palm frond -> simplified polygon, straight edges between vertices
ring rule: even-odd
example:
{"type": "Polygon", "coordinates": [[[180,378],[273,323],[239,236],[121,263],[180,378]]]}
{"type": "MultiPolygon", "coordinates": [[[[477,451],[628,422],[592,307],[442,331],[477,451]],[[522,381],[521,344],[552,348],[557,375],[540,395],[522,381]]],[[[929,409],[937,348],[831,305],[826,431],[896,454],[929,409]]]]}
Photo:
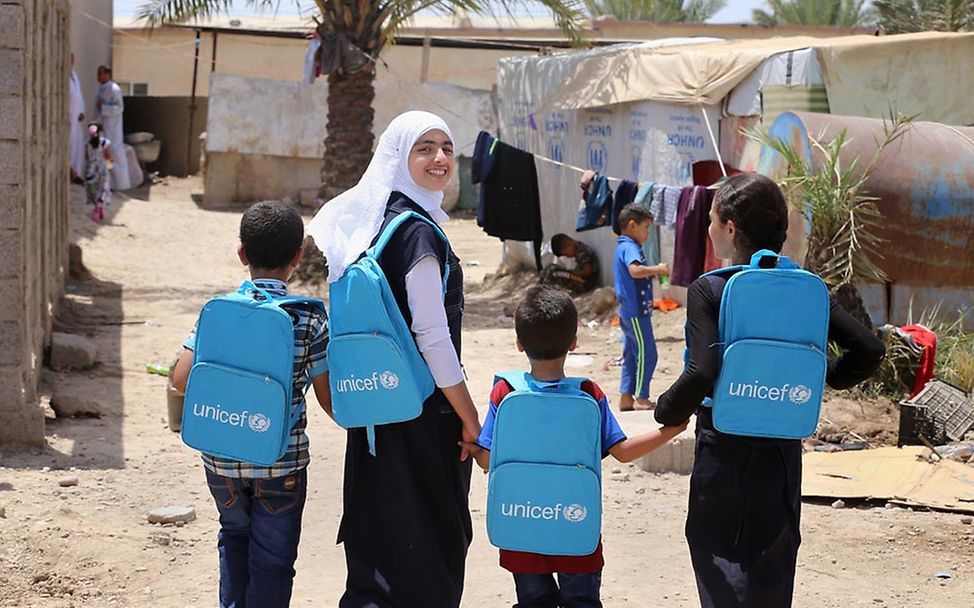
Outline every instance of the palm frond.
{"type": "MultiPolygon", "coordinates": [[[[194,19],[206,19],[221,14],[228,14],[234,4],[234,0],[149,0],[138,7],[137,16],[138,20],[144,21],[149,28],[170,24],[181,23],[194,19]]],[[[245,0],[246,6],[259,10],[277,9],[281,0],[245,0]]]]}

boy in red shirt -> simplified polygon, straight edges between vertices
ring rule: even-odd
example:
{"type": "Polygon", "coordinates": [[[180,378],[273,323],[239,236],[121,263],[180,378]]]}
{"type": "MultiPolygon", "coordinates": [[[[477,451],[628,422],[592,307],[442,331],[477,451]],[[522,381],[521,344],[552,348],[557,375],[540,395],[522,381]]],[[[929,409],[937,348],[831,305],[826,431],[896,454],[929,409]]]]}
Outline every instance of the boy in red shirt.
{"type": "MultiPolygon", "coordinates": [[[[601,607],[600,597],[601,571],[604,565],[601,541],[595,551],[588,556],[555,556],[505,550],[500,550],[500,566],[513,573],[517,594],[517,608],[578,608],[601,607]]],[[[529,359],[531,376],[541,384],[557,382],[565,378],[564,366],[568,353],[577,347],[577,311],[570,296],[566,292],[544,287],[536,287],[529,290],[515,311],[516,345],[529,359]]],[[[581,388],[595,399],[601,411],[601,430],[603,457],[611,455],[620,462],[631,462],[658,448],[681,432],[687,426],[665,427],[629,438],[625,435],[611,411],[605,395],[595,382],[586,379],[581,388]]],[[[494,385],[490,398],[490,407],[477,444],[463,443],[484,470],[488,469],[494,422],[498,406],[512,388],[506,381],[500,380],[494,385]]]]}

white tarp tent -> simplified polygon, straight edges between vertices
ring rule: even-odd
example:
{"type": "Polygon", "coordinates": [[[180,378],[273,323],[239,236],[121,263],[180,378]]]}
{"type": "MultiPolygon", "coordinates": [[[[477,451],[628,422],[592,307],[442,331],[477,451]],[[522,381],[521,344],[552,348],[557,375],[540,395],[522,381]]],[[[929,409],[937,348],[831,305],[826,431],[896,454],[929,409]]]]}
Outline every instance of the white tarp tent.
{"type": "MultiPolygon", "coordinates": [[[[501,140],[544,158],[599,171],[609,176],[636,181],[654,181],[671,185],[691,184],[691,166],[695,161],[716,159],[716,153],[704,119],[704,109],[716,137],[719,108],[715,105],[704,108],[648,101],[641,101],[583,110],[542,110],[545,100],[557,93],[567,77],[581,64],[619,51],[615,46],[608,49],[540,57],[507,58],[500,61],[498,69],[498,119],[501,140]]],[[[544,234],[546,240],[558,232],[573,234],[580,196],[578,171],[539,159],[536,164],[539,177],[544,234]]],[[[616,237],[606,228],[585,233],[581,238],[598,251],[603,277],[610,278],[616,237]]],[[[634,45],[620,45],[634,50],[662,46],[699,43],[701,39],[677,39],[634,45]]],[[[671,254],[663,260],[672,263],[672,236],[664,231],[663,251],[671,254]]],[[[525,252],[516,256],[530,263],[531,257],[525,252]]]]}

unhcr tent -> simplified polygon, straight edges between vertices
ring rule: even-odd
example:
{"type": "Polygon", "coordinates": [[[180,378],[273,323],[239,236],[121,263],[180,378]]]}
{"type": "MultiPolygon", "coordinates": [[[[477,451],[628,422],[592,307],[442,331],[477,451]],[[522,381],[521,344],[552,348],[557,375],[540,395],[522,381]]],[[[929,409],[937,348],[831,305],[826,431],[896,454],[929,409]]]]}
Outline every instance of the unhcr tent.
{"type": "MultiPolygon", "coordinates": [[[[688,186],[694,161],[722,159],[727,165],[752,165],[741,131],[788,110],[821,111],[876,118],[887,117],[891,109],[920,119],[958,125],[974,124],[974,72],[968,65],[974,54],[974,34],[923,33],[895,36],[796,37],[748,40],[681,39],[615,46],[587,52],[501,59],[498,68],[498,118],[501,139],[537,155],[545,239],[560,231],[572,235],[580,192],[578,171],[550,161],[597,170],[617,178],[688,186]]],[[[610,280],[615,238],[609,229],[599,229],[579,236],[598,250],[604,279],[610,280]]],[[[673,236],[663,230],[663,261],[672,262],[673,236]]]]}

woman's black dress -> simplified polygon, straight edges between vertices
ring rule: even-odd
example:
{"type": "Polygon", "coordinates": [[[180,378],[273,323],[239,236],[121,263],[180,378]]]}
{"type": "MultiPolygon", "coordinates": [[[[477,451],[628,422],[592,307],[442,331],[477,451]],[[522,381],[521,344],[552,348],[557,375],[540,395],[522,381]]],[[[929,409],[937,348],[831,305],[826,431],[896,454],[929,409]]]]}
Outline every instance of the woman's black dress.
{"type": "MultiPolygon", "coordinates": [[[[460,462],[461,421],[438,388],[425,402],[421,417],[404,423],[380,426],[375,429],[376,456],[369,455],[365,429],[348,430],[344,479],[344,511],[337,541],[344,544],[348,571],[346,590],[340,602],[340,608],[457,608],[463,591],[465,558],[473,535],[468,503],[472,461],[460,462]]],[[[457,256],[437,238],[432,227],[416,219],[401,226],[379,259],[407,324],[412,324],[405,289],[405,276],[416,263],[431,254],[450,265],[445,305],[452,341],[459,357],[461,349],[460,331],[463,308],[463,275],[457,256]]],[[[392,194],[383,226],[401,212],[412,211],[429,217],[420,206],[396,191],[392,194]]]]}

